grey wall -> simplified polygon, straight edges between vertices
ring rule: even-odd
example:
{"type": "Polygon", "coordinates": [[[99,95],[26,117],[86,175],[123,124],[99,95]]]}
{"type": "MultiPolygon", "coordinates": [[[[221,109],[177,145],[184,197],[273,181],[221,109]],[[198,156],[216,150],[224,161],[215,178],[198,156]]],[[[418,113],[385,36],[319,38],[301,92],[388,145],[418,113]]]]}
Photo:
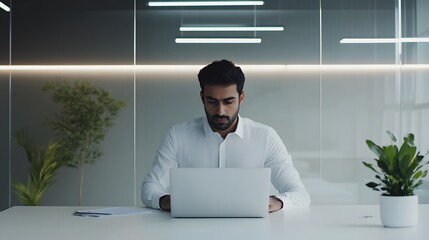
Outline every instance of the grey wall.
{"type": "MultiPolygon", "coordinates": [[[[133,64],[135,53],[136,64],[157,64],[172,65],[191,64],[204,65],[216,59],[227,58],[240,64],[320,64],[394,64],[396,55],[395,48],[392,44],[339,44],[342,37],[395,37],[394,2],[385,0],[348,0],[322,1],[322,25],[319,20],[319,1],[269,1],[266,7],[258,8],[255,14],[252,8],[178,10],[174,9],[150,9],[138,0],[136,18],[136,52],[134,46],[132,1],[111,1],[97,7],[92,4],[87,6],[79,1],[73,6],[53,6],[44,12],[42,8],[34,10],[35,5],[18,4],[14,10],[12,56],[13,64],[133,64]],[[264,40],[260,45],[205,45],[174,44],[174,38],[180,36],[197,36],[196,32],[181,34],[177,28],[182,24],[194,24],[200,22],[208,24],[244,24],[253,23],[254,17],[260,25],[285,25],[285,32],[257,33],[264,40]]],[[[360,163],[373,157],[365,145],[366,138],[379,143],[389,143],[385,130],[392,130],[399,136],[411,131],[415,132],[417,144],[425,151],[429,145],[429,129],[425,124],[429,119],[427,70],[415,71],[297,71],[244,69],[246,74],[246,98],[241,110],[242,115],[267,124],[275,128],[285,143],[315,204],[363,204],[376,203],[378,196],[363,185],[373,177],[360,163]]],[[[128,100],[128,105],[120,114],[102,145],[103,155],[95,164],[87,166],[83,205],[140,205],[140,184],[151,165],[156,151],[164,135],[173,124],[204,115],[199,96],[199,88],[196,76],[198,69],[193,70],[149,71],[130,72],[76,71],[14,72],[12,76],[12,133],[27,127],[39,143],[46,144],[52,137],[52,131],[43,124],[45,118],[52,116],[58,108],[52,102],[49,94],[40,90],[46,81],[68,81],[85,80],[110,91],[116,98],[128,100]]],[[[64,167],[58,173],[52,186],[43,198],[42,205],[78,205],[78,170],[64,167]]],[[[1,72],[0,77],[0,122],[2,157],[8,158],[3,149],[8,149],[8,129],[4,123],[8,122],[8,73],[1,72]]],[[[27,175],[27,161],[21,147],[12,144],[12,179],[24,181],[27,175]]],[[[426,13],[429,7],[423,0],[417,3],[415,32],[420,36],[427,34],[429,28],[426,13]]],[[[417,49],[415,63],[428,63],[427,43],[407,45],[405,49],[417,49]]],[[[2,179],[0,187],[2,208],[8,207],[8,181],[2,179]]],[[[8,162],[1,160],[1,171],[8,175],[8,162]]],[[[230,36],[231,33],[204,33],[205,36],[230,36]]],[[[420,193],[424,201],[429,202],[426,195],[429,190],[424,187],[420,193]]],[[[11,205],[19,205],[14,196],[11,205]]],[[[0,48],[5,44],[2,34],[0,48]]],[[[244,37],[250,33],[239,33],[244,37]]]]}
{"type": "Polygon", "coordinates": [[[9,205],[9,179],[10,175],[9,168],[9,109],[9,74],[0,74],[0,136],[0,210],[6,209],[9,205]]]}
{"type": "MultiPolygon", "coordinates": [[[[9,169],[9,72],[0,72],[0,211],[7,208],[9,205],[9,178],[10,174],[9,169]]],[[[9,26],[10,22],[10,14],[0,9],[0,65],[9,65],[9,42],[10,30],[9,26]]]]}

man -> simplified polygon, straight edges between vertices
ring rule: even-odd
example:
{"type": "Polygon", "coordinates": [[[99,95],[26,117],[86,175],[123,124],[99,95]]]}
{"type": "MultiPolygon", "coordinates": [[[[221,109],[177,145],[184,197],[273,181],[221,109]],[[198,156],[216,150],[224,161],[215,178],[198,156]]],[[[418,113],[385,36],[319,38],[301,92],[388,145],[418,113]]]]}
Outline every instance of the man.
{"type": "Polygon", "coordinates": [[[152,168],[142,183],[141,201],[148,207],[170,210],[170,197],[167,190],[169,182],[169,169],[180,167],[200,167],[205,168],[210,167],[217,168],[230,167],[257,168],[270,167],[274,187],[279,191],[279,195],[270,197],[268,206],[269,212],[274,212],[283,208],[304,207],[310,204],[309,196],[299,177],[298,173],[294,167],[286,148],[279,136],[272,128],[243,117],[239,116],[239,108],[245,97],[243,89],[245,78],[241,69],[228,60],[223,60],[214,62],[201,69],[198,76],[201,89],[200,95],[205,110],[206,116],[184,123],[175,125],[171,128],[157,152],[152,168]]]}

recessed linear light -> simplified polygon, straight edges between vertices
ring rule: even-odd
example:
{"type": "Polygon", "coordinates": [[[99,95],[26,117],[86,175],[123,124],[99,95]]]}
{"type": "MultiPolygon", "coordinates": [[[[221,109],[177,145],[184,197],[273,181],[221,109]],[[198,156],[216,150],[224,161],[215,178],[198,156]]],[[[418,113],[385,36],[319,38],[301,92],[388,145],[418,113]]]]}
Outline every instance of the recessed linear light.
{"type": "Polygon", "coordinates": [[[261,38],[176,38],[175,41],[177,43],[261,43],[261,38]]]}
{"type": "Polygon", "coordinates": [[[192,31],[284,31],[284,27],[280,26],[264,26],[254,27],[234,26],[197,26],[193,27],[189,26],[183,26],[178,29],[183,32],[192,31]]]}
{"type": "Polygon", "coordinates": [[[148,6],[155,7],[167,7],[190,6],[188,7],[197,6],[259,6],[264,4],[264,2],[262,1],[151,1],[153,2],[148,2],[148,6]]]}
{"type": "Polygon", "coordinates": [[[351,71],[360,70],[393,70],[402,68],[405,65],[387,64],[323,64],[321,65],[287,65],[286,68],[287,70],[302,71],[308,70],[321,71],[348,71],[353,70],[351,71]]]}
{"type": "MultiPolygon", "coordinates": [[[[36,71],[71,71],[75,72],[96,71],[120,72],[139,71],[171,72],[186,71],[198,71],[205,66],[203,65],[0,65],[0,72],[5,71],[15,71],[19,72],[36,71]]],[[[238,65],[246,71],[270,71],[274,70],[283,71],[294,71],[307,73],[309,71],[327,71],[334,72],[364,70],[376,71],[397,70],[429,70],[429,64],[402,64],[404,65],[396,64],[334,64],[330,65],[328,64],[298,65],[290,64],[286,65],[278,64],[270,65],[238,65]]]]}
{"type": "Polygon", "coordinates": [[[4,3],[0,2],[0,8],[4,9],[6,12],[10,12],[10,8],[6,5],[4,3]]]}
{"type": "MultiPolygon", "coordinates": [[[[206,65],[0,65],[0,72],[5,71],[15,71],[19,72],[34,71],[69,71],[73,72],[80,71],[78,72],[96,71],[120,72],[137,71],[150,71],[167,72],[190,71],[198,71],[206,65]]],[[[239,65],[247,71],[284,70],[286,69],[286,65],[278,64],[265,65],[239,65]]]]}
{"type": "Polygon", "coordinates": [[[409,43],[414,42],[429,42],[429,38],[344,38],[339,42],[342,43],[400,43],[405,42],[409,43]]]}
{"type": "Polygon", "coordinates": [[[291,71],[300,71],[298,72],[305,71],[326,71],[330,72],[349,71],[354,71],[358,70],[367,71],[376,71],[399,70],[429,70],[429,64],[370,64],[323,64],[319,65],[286,65],[286,70],[291,71]]]}

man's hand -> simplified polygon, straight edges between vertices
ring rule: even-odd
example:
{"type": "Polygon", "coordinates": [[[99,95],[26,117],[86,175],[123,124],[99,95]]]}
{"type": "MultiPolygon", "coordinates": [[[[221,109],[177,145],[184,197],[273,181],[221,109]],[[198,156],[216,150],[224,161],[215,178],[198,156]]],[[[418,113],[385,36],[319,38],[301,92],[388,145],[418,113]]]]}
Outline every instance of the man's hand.
{"type": "Polygon", "coordinates": [[[162,196],[159,200],[159,204],[161,209],[166,211],[170,211],[171,210],[170,199],[170,195],[166,195],[162,196]]]}
{"type": "Polygon", "coordinates": [[[279,199],[277,197],[271,196],[269,198],[269,213],[275,212],[281,209],[282,209],[283,205],[283,202],[279,199]]]}

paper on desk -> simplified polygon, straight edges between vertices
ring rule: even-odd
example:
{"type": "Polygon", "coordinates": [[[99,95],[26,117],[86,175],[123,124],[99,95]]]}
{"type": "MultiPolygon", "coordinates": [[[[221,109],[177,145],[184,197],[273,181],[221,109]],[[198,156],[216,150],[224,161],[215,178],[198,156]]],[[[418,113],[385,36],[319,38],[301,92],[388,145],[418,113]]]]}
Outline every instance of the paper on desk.
{"type": "Polygon", "coordinates": [[[123,207],[107,207],[109,208],[104,208],[85,210],[79,210],[75,211],[73,215],[78,216],[101,217],[109,216],[124,215],[130,215],[137,214],[152,213],[154,209],[144,208],[123,207]]]}

